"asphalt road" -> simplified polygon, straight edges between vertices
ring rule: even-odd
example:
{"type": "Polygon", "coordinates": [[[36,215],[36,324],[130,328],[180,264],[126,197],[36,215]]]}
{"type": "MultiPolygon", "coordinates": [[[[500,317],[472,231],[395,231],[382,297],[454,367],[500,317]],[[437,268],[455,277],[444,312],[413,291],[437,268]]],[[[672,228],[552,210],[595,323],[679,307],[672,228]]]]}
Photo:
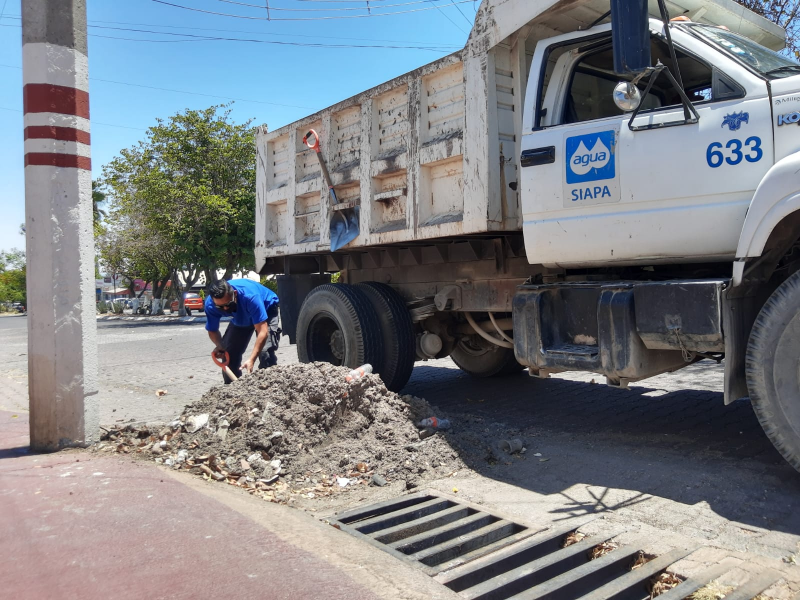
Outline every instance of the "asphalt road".
{"type": "MultiPolygon", "coordinates": [[[[453,419],[455,437],[461,419],[482,419],[524,438],[530,451],[540,453],[545,461],[531,457],[508,465],[490,465],[483,461],[470,465],[481,477],[460,483],[475,501],[528,517],[531,510],[551,522],[603,512],[641,529],[659,531],[663,537],[680,536],[780,560],[800,552],[800,475],[786,464],[766,439],[747,400],[723,406],[721,366],[698,364],[671,375],[655,377],[620,391],[603,385],[599,376],[575,373],[538,381],[522,374],[504,379],[476,380],[459,371],[449,359],[418,363],[405,392],[425,398],[453,419]]],[[[119,320],[98,322],[101,423],[168,420],[222,379],[219,370],[210,360],[211,345],[202,323],[157,323],[119,320]],[[167,390],[167,396],[157,397],[157,389],[167,390]]],[[[6,366],[4,391],[0,395],[0,409],[25,411],[27,403],[26,319],[22,317],[0,317],[0,361],[6,366]]],[[[278,356],[281,364],[297,361],[295,349],[284,337],[278,356]]]]}

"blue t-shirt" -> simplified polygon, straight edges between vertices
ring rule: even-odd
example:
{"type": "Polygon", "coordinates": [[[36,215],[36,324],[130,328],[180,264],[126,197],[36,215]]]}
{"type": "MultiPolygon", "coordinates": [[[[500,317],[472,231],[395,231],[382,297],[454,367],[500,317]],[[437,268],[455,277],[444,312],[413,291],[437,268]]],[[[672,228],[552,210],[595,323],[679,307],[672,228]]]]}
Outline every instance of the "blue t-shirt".
{"type": "Polygon", "coordinates": [[[217,308],[210,295],[205,298],[204,307],[207,319],[205,327],[207,331],[218,331],[220,318],[224,316],[232,316],[232,323],[237,326],[244,327],[252,326],[268,319],[267,312],[269,308],[279,303],[277,295],[269,289],[257,282],[249,279],[233,279],[227,282],[236,292],[237,310],[233,313],[227,313],[217,308]]]}

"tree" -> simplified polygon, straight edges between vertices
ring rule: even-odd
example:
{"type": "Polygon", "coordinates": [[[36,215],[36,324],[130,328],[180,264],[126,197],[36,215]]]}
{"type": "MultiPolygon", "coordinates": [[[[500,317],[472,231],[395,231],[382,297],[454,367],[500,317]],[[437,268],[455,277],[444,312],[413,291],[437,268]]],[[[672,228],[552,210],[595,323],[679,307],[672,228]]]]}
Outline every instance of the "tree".
{"type": "MultiPolygon", "coordinates": [[[[192,287],[204,272],[208,282],[215,280],[217,269],[223,269],[228,277],[235,271],[253,268],[255,197],[255,131],[248,122],[240,125],[231,124],[226,106],[214,106],[202,111],[189,110],[171,117],[148,130],[147,138],[135,147],[125,150],[104,168],[104,181],[114,202],[112,210],[133,223],[150,238],[158,239],[164,252],[173,262],[172,271],[180,272],[186,289],[192,287]]],[[[180,308],[183,312],[183,293],[179,297],[180,308]]],[[[179,277],[174,277],[175,286],[180,285],[179,277]]]]}
{"type": "Polygon", "coordinates": [[[93,224],[95,236],[96,237],[102,233],[103,228],[102,221],[107,215],[106,211],[103,210],[98,206],[106,200],[106,195],[100,188],[100,184],[96,181],[92,181],[92,192],[93,214],[93,224]]]}
{"type": "Polygon", "coordinates": [[[777,24],[786,30],[786,50],[792,57],[800,58],[800,23],[797,18],[800,7],[800,0],[738,0],[743,6],[777,24]]]}
{"type": "Polygon", "coordinates": [[[26,260],[24,251],[16,249],[8,251],[0,251],[0,303],[5,303],[18,302],[26,305],[27,301],[26,294],[26,260]]]}

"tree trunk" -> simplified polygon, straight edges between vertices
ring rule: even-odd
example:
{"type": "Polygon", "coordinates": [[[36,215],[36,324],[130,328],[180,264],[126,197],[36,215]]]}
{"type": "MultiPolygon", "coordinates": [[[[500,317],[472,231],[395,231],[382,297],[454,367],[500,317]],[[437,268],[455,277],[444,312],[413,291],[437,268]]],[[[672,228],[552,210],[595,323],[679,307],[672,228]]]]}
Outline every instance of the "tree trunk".
{"type": "Polygon", "coordinates": [[[168,276],[161,280],[155,282],[153,293],[153,303],[151,311],[151,314],[164,314],[161,305],[161,300],[164,289],[172,277],[172,272],[168,276]]]}

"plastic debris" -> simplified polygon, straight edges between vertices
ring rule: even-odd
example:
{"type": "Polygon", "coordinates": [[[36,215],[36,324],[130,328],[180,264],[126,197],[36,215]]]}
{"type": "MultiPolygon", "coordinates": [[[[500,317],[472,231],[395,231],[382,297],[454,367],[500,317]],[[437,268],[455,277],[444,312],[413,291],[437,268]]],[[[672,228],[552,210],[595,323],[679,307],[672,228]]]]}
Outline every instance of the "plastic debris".
{"type": "Polygon", "coordinates": [[[422,420],[418,423],[418,427],[425,428],[430,428],[438,430],[450,429],[451,424],[448,419],[440,419],[436,417],[431,417],[422,420]]]}
{"type": "Polygon", "coordinates": [[[198,431],[205,426],[206,426],[209,420],[209,414],[207,413],[191,416],[186,420],[186,431],[189,433],[194,433],[198,431]]]}
{"type": "Polygon", "coordinates": [[[345,381],[350,382],[359,379],[373,372],[373,367],[369,364],[365,364],[353,370],[345,377],[345,381]]]}
{"type": "Polygon", "coordinates": [[[524,446],[522,440],[516,438],[509,440],[500,440],[498,443],[498,447],[504,452],[508,454],[514,454],[520,452],[524,446]]]}

